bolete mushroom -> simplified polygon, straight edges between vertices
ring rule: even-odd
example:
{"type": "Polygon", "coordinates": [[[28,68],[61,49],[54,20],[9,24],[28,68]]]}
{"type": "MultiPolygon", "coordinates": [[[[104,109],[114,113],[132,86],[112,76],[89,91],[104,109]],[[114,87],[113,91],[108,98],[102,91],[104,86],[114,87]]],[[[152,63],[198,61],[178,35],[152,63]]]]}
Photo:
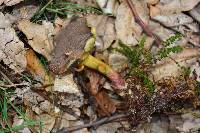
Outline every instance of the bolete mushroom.
{"type": "Polygon", "coordinates": [[[123,78],[115,71],[108,65],[94,57],[90,54],[90,52],[93,47],[95,41],[96,35],[95,31],[94,29],[87,26],[86,19],[77,17],[72,19],[68,25],[61,30],[59,34],[55,37],[55,48],[53,52],[53,57],[50,63],[49,67],[52,72],[57,75],[65,73],[67,69],[67,67],[70,61],[79,59],[80,63],[78,64],[81,65],[86,66],[92,69],[94,69],[108,77],[112,82],[114,88],[118,90],[122,90],[125,86],[125,82],[123,78]]]}

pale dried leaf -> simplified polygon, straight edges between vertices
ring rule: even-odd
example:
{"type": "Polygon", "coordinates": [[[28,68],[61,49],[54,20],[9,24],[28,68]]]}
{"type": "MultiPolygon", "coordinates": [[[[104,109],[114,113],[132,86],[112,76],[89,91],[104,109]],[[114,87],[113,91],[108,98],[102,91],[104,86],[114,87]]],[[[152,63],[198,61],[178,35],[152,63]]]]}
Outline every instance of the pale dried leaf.
{"type": "Polygon", "coordinates": [[[198,33],[199,31],[199,29],[196,29],[200,27],[190,27],[193,25],[185,25],[187,26],[182,25],[181,26],[175,27],[173,29],[183,34],[184,36],[185,34],[185,39],[186,39],[192,44],[198,47],[200,46],[200,37],[198,33]],[[196,31],[198,32],[193,32],[196,31]]]}
{"type": "MultiPolygon", "coordinates": [[[[141,37],[142,32],[142,28],[136,23],[132,15],[130,10],[127,6],[125,2],[121,3],[123,4],[120,4],[119,8],[118,8],[116,17],[115,26],[117,35],[117,39],[118,39],[127,44],[129,44],[136,45],[141,37]]],[[[135,7],[139,15],[143,21],[147,24],[148,24],[149,20],[148,9],[146,3],[145,3],[142,1],[133,0],[134,4],[135,2],[135,7]]]]}
{"type": "Polygon", "coordinates": [[[119,72],[123,70],[127,65],[128,62],[126,61],[128,61],[126,57],[120,54],[116,53],[111,53],[110,55],[109,53],[108,63],[113,69],[119,72]]]}
{"type": "Polygon", "coordinates": [[[16,17],[16,21],[20,20],[21,19],[27,19],[27,20],[32,18],[37,11],[38,11],[39,7],[35,5],[31,4],[32,5],[29,4],[27,5],[20,6],[18,7],[19,6],[14,7],[14,8],[11,14],[12,15],[15,17],[16,17]]]}
{"type": "Polygon", "coordinates": [[[23,0],[0,0],[0,5],[4,3],[6,6],[10,6],[20,3],[21,1],[25,1],[23,0]]]}
{"type": "Polygon", "coordinates": [[[191,16],[193,16],[200,24],[200,4],[199,4],[189,12],[191,16]]]}
{"type": "Polygon", "coordinates": [[[148,4],[153,5],[157,4],[159,1],[160,0],[145,0],[148,4]]]}
{"type": "Polygon", "coordinates": [[[115,28],[114,23],[114,19],[107,16],[95,15],[91,15],[87,17],[87,22],[89,26],[94,27],[96,28],[97,36],[95,44],[97,52],[98,51],[103,51],[110,47],[112,43],[116,38],[115,28]]]}
{"type": "Polygon", "coordinates": [[[194,8],[200,1],[200,0],[170,0],[164,3],[161,2],[154,6],[150,6],[150,14],[151,14],[150,16],[162,15],[166,15],[175,13],[179,13],[183,11],[188,11],[194,8]]]}
{"type": "Polygon", "coordinates": [[[98,4],[103,11],[103,12],[108,14],[112,14],[116,15],[116,9],[118,8],[119,4],[117,0],[96,0],[98,4]]]}
{"type": "Polygon", "coordinates": [[[81,92],[78,87],[76,83],[74,81],[73,76],[74,75],[70,74],[62,77],[57,77],[55,78],[54,87],[54,91],[61,92],[65,92],[71,94],[80,94],[81,92]]]}
{"type": "Polygon", "coordinates": [[[37,52],[41,54],[49,60],[51,59],[51,55],[53,48],[53,36],[54,28],[52,23],[43,21],[43,25],[35,24],[31,22],[28,20],[21,20],[23,21],[19,21],[18,27],[26,36],[28,40],[29,45],[37,52]]]}
{"type": "Polygon", "coordinates": [[[151,17],[155,20],[168,27],[172,27],[186,24],[194,22],[193,21],[193,19],[189,16],[185,14],[181,13],[177,13],[177,14],[164,15],[160,15],[152,16],[151,17]]]}
{"type": "Polygon", "coordinates": [[[199,58],[200,56],[200,51],[197,49],[186,49],[181,52],[182,53],[174,54],[170,57],[172,58],[177,62],[181,65],[179,66],[172,60],[169,58],[164,59],[156,64],[151,70],[151,74],[152,74],[154,80],[157,81],[158,81],[163,78],[170,77],[174,77],[179,76],[184,73],[180,66],[187,68],[192,66],[196,60],[195,58],[199,58]]]}
{"type": "Polygon", "coordinates": [[[200,115],[200,114],[199,110],[195,110],[194,112],[189,112],[181,115],[182,119],[183,119],[183,123],[182,128],[179,128],[179,131],[184,132],[197,131],[200,127],[200,118],[197,117],[200,115]]]}
{"type": "MultiPolygon", "coordinates": [[[[60,127],[61,130],[63,127],[69,127],[83,125],[84,123],[85,122],[78,120],[80,121],[75,120],[77,121],[70,121],[68,120],[64,117],[62,117],[60,127]]],[[[88,129],[86,128],[85,128],[71,132],[74,133],[89,133],[88,129]]]]}
{"type": "Polygon", "coordinates": [[[40,130],[40,128],[42,129],[42,133],[50,133],[54,126],[55,122],[55,120],[56,118],[51,115],[45,113],[38,115],[37,115],[31,110],[27,109],[26,112],[27,117],[28,117],[38,122],[41,122],[42,123],[41,127],[40,126],[39,124],[34,126],[33,130],[34,129],[33,133],[34,132],[39,132],[40,130]]]}
{"type": "Polygon", "coordinates": [[[120,128],[122,128],[122,125],[118,122],[113,122],[111,123],[105,124],[98,127],[94,132],[95,133],[113,133],[120,132],[120,128]]]}
{"type": "Polygon", "coordinates": [[[10,27],[10,23],[9,22],[1,12],[0,15],[0,61],[3,60],[3,62],[16,72],[16,73],[19,72],[19,73],[23,71],[26,67],[27,62],[26,59],[25,55],[26,53],[23,42],[18,39],[20,38],[17,37],[14,29],[10,27]]]}
{"type": "MultiPolygon", "coordinates": [[[[156,34],[163,40],[167,40],[170,36],[174,36],[175,34],[175,32],[174,31],[164,27],[158,23],[151,21],[150,20],[149,27],[152,31],[152,32],[156,34]]],[[[180,44],[182,46],[186,45],[188,43],[188,39],[183,37],[182,39],[178,41],[173,44],[174,45],[180,44]]]]}

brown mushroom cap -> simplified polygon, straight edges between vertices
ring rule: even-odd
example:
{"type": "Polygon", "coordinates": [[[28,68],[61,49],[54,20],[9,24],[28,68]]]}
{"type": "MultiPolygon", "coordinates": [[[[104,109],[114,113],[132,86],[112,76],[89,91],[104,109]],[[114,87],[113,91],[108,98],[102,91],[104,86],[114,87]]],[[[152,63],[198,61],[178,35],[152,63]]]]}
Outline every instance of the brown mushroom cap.
{"type": "Polygon", "coordinates": [[[79,58],[81,53],[84,51],[84,47],[88,39],[92,36],[90,28],[87,26],[85,18],[79,18],[75,17],[77,18],[73,18],[67,26],[63,28],[55,38],[54,44],[55,42],[55,48],[53,52],[53,57],[50,63],[49,68],[50,70],[56,74],[61,74],[65,72],[66,70],[66,66],[69,60],[72,59],[77,59],[79,58]]]}

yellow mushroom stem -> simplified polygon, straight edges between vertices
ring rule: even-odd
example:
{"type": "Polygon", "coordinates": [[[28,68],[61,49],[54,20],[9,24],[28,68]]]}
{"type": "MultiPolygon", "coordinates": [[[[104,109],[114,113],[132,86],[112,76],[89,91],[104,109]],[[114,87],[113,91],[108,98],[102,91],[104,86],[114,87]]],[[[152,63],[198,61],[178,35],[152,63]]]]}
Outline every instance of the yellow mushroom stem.
{"type": "Polygon", "coordinates": [[[125,88],[125,81],[120,74],[119,74],[115,71],[108,65],[100,60],[99,60],[93,56],[87,53],[84,53],[81,60],[82,60],[81,65],[87,66],[89,68],[96,70],[101,73],[107,77],[111,80],[113,85],[116,90],[121,90],[125,88]]]}

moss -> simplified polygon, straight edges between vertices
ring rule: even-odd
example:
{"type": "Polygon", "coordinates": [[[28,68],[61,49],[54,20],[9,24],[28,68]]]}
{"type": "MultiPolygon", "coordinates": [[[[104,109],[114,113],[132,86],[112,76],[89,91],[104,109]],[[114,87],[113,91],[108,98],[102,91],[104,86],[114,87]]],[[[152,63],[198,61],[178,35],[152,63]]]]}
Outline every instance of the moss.
{"type": "MultiPolygon", "coordinates": [[[[157,53],[153,55],[150,50],[147,50],[144,48],[145,44],[145,37],[142,37],[142,38],[136,47],[131,47],[127,45],[120,41],[119,42],[119,48],[115,49],[122,54],[127,57],[128,61],[129,61],[129,65],[130,75],[140,79],[141,80],[144,87],[148,88],[148,92],[151,94],[154,92],[155,88],[155,84],[149,77],[149,73],[148,75],[147,71],[157,60],[161,60],[167,57],[172,53],[178,53],[182,51],[183,49],[183,48],[179,46],[175,46],[171,47],[171,45],[182,38],[182,35],[179,33],[177,33],[173,36],[172,36],[162,43],[162,47],[163,46],[157,53]]],[[[189,75],[189,70],[181,66],[176,62],[183,70],[184,75],[189,75]]]]}

